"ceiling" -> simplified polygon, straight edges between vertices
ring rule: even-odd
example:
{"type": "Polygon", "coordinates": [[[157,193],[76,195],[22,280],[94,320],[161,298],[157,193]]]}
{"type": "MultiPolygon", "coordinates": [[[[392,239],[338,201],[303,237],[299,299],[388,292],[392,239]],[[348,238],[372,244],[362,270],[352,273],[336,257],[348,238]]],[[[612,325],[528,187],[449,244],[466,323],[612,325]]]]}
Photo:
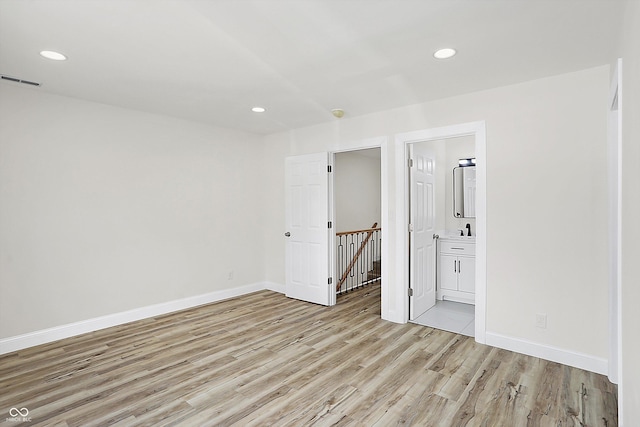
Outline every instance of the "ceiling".
{"type": "MultiPolygon", "coordinates": [[[[41,83],[37,90],[212,124],[259,134],[267,134],[335,120],[330,111],[335,108],[345,109],[345,118],[606,64],[614,58],[618,31],[624,8],[623,0],[177,0],[0,0],[0,74],[41,83]],[[436,60],[431,54],[440,47],[454,47],[459,54],[449,60],[436,60]],[[69,60],[58,62],[44,59],[37,54],[44,49],[63,52],[69,60]],[[251,113],[251,107],[259,105],[268,109],[263,113],[251,113]]],[[[2,80],[1,84],[20,85],[2,80]]]]}

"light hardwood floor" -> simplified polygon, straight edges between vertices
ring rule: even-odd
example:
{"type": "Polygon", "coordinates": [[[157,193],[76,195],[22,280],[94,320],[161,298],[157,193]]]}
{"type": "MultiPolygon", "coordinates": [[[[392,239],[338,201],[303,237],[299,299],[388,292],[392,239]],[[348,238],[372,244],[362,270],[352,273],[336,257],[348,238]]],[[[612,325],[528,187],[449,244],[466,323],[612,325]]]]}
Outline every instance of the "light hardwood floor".
{"type": "Polygon", "coordinates": [[[476,343],[471,338],[414,324],[399,325],[381,320],[379,285],[343,295],[336,306],[328,308],[289,299],[280,294],[264,291],[225,301],[112,328],[0,356],[0,426],[141,426],[230,426],[397,426],[606,426],[617,426],[617,388],[600,375],[476,343]],[[7,418],[11,407],[28,409],[31,422],[20,424],[7,418]]]}

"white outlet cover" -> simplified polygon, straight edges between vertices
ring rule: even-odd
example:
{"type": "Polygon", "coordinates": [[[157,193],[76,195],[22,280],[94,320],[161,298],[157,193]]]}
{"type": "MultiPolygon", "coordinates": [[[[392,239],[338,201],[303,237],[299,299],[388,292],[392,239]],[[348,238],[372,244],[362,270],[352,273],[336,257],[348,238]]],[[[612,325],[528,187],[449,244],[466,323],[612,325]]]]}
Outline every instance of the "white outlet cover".
{"type": "Polygon", "coordinates": [[[546,329],[547,325],[547,315],[545,314],[536,314],[536,327],[546,329]]]}

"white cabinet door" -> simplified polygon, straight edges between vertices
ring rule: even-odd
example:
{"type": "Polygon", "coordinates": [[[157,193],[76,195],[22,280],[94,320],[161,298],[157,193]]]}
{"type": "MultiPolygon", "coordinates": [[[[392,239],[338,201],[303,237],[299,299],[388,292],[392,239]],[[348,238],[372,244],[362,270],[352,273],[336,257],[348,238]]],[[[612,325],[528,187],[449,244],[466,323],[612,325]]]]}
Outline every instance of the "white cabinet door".
{"type": "Polygon", "coordinates": [[[329,239],[328,220],[329,216],[328,201],[328,153],[288,157],[285,163],[285,178],[286,192],[285,199],[286,255],[285,290],[288,297],[329,306],[331,288],[328,282],[329,272],[329,258],[328,243],[329,239]]]}
{"type": "Polygon", "coordinates": [[[465,257],[458,257],[458,291],[464,292],[475,293],[475,258],[465,257]]]}
{"type": "Polygon", "coordinates": [[[440,285],[442,289],[457,290],[457,267],[458,257],[450,255],[441,255],[440,258],[439,272],[440,276],[440,285]]]}

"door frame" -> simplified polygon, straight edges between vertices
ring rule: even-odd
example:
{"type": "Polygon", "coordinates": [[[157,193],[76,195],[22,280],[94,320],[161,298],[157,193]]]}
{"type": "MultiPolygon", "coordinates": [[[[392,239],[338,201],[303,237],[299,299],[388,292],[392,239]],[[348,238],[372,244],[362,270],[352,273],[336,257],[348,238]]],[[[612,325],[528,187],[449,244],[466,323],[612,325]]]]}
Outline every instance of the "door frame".
{"type": "MultiPolygon", "coordinates": [[[[621,297],[622,281],[621,264],[622,242],[622,219],[621,215],[622,207],[622,72],[623,62],[622,58],[618,58],[612,71],[608,103],[608,122],[609,178],[609,340],[608,377],[610,381],[619,385],[619,393],[622,393],[622,338],[621,297]]],[[[618,403],[622,404],[623,399],[619,396],[618,403]]],[[[618,412],[622,413],[620,405],[618,412]]]]}
{"type": "Polygon", "coordinates": [[[408,181],[409,173],[407,165],[408,145],[419,142],[453,138],[463,136],[475,136],[475,152],[477,161],[476,174],[477,183],[476,204],[476,248],[475,341],[484,344],[486,340],[486,299],[487,295],[486,282],[487,261],[486,256],[486,172],[487,168],[486,153],[486,126],[485,121],[471,122],[399,134],[395,136],[394,156],[395,160],[395,224],[394,229],[398,231],[393,237],[395,245],[395,263],[402,268],[397,268],[392,282],[382,280],[383,284],[390,283],[389,297],[403,303],[395,305],[399,308],[398,313],[391,313],[395,319],[388,319],[406,323],[409,319],[409,237],[408,233],[409,215],[409,186],[408,181]]]}
{"type": "MultiPolygon", "coordinates": [[[[388,186],[385,177],[388,163],[387,152],[388,140],[386,136],[376,137],[353,141],[345,143],[341,143],[339,148],[335,148],[328,151],[329,157],[329,163],[333,168],[335,164],[335,154],[370,149],[379,148],[381,152],[380,166],[381,170],[381,223],[379,226],[381,229],[381,239],[383,243],[381,248],[381,282],[383,287],[385,283],[389,283],[387,263],[389,258],[389,254],[388,245],[383,242],[387,242],[388,234],[386,224],[389,224],[389,205],[388,186]]],[[[335,285],[337,278],[335,251],[336,242],[335,229],[331,228],[329,236],[329,263],[331,275],[333,282],[329,302],[330,306],[335,305],[337,296],[335,290],[335,285]]],[[[335,209],[334,176],[332,172],[329,175],[329,207],[330,219],[335,225],[335,209]]],[[[381,292],[381,310],[384,306],[384,292],[381,292]]]]}

